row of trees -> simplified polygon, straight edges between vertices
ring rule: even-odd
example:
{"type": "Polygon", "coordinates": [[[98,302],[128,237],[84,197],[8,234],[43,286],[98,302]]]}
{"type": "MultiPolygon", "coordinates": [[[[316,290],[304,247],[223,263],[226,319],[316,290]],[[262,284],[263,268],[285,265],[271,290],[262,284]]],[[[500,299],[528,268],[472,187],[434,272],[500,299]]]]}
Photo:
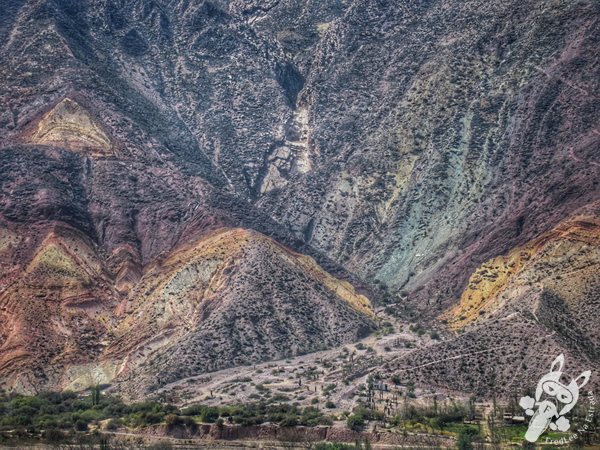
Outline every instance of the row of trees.
{"type": "Polygon", "coordinates": [[[40,437],[53,442],[101,427],[112,431],[122,427],[138,428],[161,423],[171,428],[179,426],[190,428],[194,428],[197,423],[216,423],[220,425],[227,423],[245,425],[256,425],[267,422],[276,423],[282,426],[313,426],[331,424],[333,420],[315,407],[301,407],[273,400],[247,404],[216,407],[197,404],[181,409],[168,404],[151,401],[129,404],[124,403],[118,396],[103,395],[98,387],[94,387],[85,395],[79,395],[73,392],[51,393],[43,393],[35,396],[11,395],[0,393],[0,436],[20,438],[40,437]]]}

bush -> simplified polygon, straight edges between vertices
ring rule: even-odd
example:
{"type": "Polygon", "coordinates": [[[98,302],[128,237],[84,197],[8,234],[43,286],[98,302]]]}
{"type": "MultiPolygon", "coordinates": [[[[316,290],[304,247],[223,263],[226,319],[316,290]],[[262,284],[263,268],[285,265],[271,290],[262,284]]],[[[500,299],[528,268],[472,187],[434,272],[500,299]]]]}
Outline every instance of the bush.
{"type": "Polygon", "coordinates": [[[325,404],[325,407],[329,409],[332,409],[336,407],[336,406],[332,401],[328,400],[325,404]]]}
{"type": "Polygon", "coordinates": [[[364,427],[365,423],[364,418],[362,415],[358,414],[351,414],[347,419],[347,427],[352,430],[357,431],[359,431],[364,427]]]}
{"type": "Polygon", "coordinates": [[[459,431],[457,439],[457,448],[460,450],[473,450],[473,442],[474,438],[478,435],[477,431],[470,428],[464,428],[459,431]]]}
{"type": "Polygon", "coordinates": [[[64,437],[64,433],[63,432],[59,430],[54,428],[50,428],[50,429],[45,430],[43,434],[43,437],[47,442],[52,443],[57,443],[61,441],[64,437]]]}
{"type": "Polygon", "coordinates": [[[166,425],[168,429],[171,428],[182,425],[184,424],[182,417],[179,416],[174,414],[170,414],[165,417],[165,419],[166,425]]]}
{"type": "Polygon", "coordinates": [[[203,405],[199,404],[195,404],[190,406],[183,409],[182,408],[181,414],[187,416],[200,416],[204,412],[205,408],[203,405]]]}
{"type": "Polygon", "coordinates": [[[76,431],[84,432],[88,430],[88,423],[83,420],[80,419],[75,422],[74,427],[76,431]]]}
{"type": "Polygon", "coordinates": [[[122,426],[123,424],[122,420],[120,419],[112,419],[110,420],[109,420],[106,426],[106,429],[110,431],[112,431],[116,430],[122,426]]]}
{"type": "Polygon", "coordinates": [[[101,420],[105,418],[103,411],[94,409],[84,410],[80,415],[80,418],[88,423],[94,421],[96,421],[101,420]]]}
{"type": "Polygon", "coordinates": [[[298,421],[296,417],[291,415],[290,416],[286,416],[279,424],[280,426],[285,427],[293,427],[298,425],[298,421]]]}
{"type": "Polygon", "coordinates": [[[164,414],[159,412],[150,412],[152,413],[147,413],[141,416],[142,425],[144,425],[157,424],[162,422],[164,418],[164,414]]]}
{"type": "Polygon", "coordinates": [[[168,432],[177,427],[185,427],[194,432],[197,428],[197,424],[192,418],[185,416],[184,417],[173,414],[170,414],[165,417],[165,419],[168,432]]]}
{"type": "Polygon", "coordinates": [[[219,411],[217,408],[211,407],[207,407],[201,416],[202,423],[203,422],[210,423],[214,423],[219,417],[219,411]]]}

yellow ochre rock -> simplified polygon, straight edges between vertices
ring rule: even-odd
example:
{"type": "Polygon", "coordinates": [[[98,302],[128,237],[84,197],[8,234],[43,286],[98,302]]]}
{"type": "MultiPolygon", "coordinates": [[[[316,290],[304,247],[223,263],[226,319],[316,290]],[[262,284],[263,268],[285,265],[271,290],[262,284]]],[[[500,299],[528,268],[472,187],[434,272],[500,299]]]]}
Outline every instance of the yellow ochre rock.
{"type": "Polygon", "coordinates": [[[110,139],[95,121],[88,111],[72,99],[65,98],[43,117],[38,124],[37,129],[32,136],[32,142],[37,144],[60,145],[71,150],[91,150],[100,153],[107,153],[111,147],[110,139]]]}

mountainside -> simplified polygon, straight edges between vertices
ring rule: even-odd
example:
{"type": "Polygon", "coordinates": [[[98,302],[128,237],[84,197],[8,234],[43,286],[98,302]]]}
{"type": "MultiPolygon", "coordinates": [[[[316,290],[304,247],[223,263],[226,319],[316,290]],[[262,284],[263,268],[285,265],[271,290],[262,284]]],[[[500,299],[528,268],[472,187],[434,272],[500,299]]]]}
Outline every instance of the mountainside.
{"type": "Polygon", "coordinates": [[[126,356],[125,366],[119,377],[136,390],[145,385],[151,390],[179,379],[236,365],[243,365],[268,359],[281,359],[355,341],[369,334],[374,327],[372,306],[366,297],[356,294],[352,286],[327,274],[308,257],[293,253],[261,235],[239,229],[217,233],[161,262],[150,269],[132,294],[133,304],[125,319],[115,331],[116,339],[106,351],[109,362],[122,355],[126,356]]]}
{"type": "Polygon", "coordinates": [[[401,304],[403,321],[422,322],[443,332],[444,341],[386,361],[381,370],[390,376],[398,373],[420,384],[480,392],[510,392],[516,366],[534,380],[546,354],[560,351],[568,354],[576,368],[600,367],[596,313],[599,301],[600,101],[600,5],[594,0],[457,1],[311,0],[0,0],[0,353],[0,385],[26,391],[109,383],[137,397],[184,377],[260,361],[279,359],[356,341],[375,329],[374,305],[401,304]]]}
{"type": "Polygon", "coordinates": [[[578,208],[598,198],[599,153],[598,62],[598,4],[585,2],[416,2],[410,5],[363,1],[353,3],[341,18],[332,22],[314,51],[315,55],[297,103],[308,110],[308,140],[313,170],[285,189],[266,196],[259,202],[280,220],[308,238],[310,243],[359,274],[373,277],[394,288],[413,291],[414,306],[432,312],[453,302],[465,287],[470,274],[485,261],[525,243],[550,230],[578,208]]]}
{"type": "Polygon", "coordinates": [[[53,387],[81,389],[99,383],[122,382],[122,388],[139,396],[177,379],[219,369],[316,351],[358,340],[374,329],[372,305],[367,298],[357,293],[351,285],[332,276],[319,267],[312,258],[295,253],[260,234],[242,229],[222,229],[156,259],[142,270],[126,262],[116,274],[96,246],[77,230],[61,224],[54,224],[36,234],[40,240],[25,244],[30,238],[8,228],[1,228],[1,255],[8,259],[14,258],[24,265],[3,277],[0,368],[7,384],[28,392],[53,387]]]}
{"type": "Polygon", "coordinates": [[[579,211],[577,215],[525,245],[485,263],[471,276],[468,286],[457,304],[444,312],[439,319],[461,333],[456,339],[413,352],[390,362],[385,369],[391,374],[398,374],[431,386],[447,387],[484,394],[491,391],[506,396],[523,391],[523,380],[535,380],[546,363],[549,355],[564,354],[569,359],[569,373],[578,373],[598,367],[600,340],[597,311],[600,305],[600,206],[597,202],[589,208],[579,211]]]}

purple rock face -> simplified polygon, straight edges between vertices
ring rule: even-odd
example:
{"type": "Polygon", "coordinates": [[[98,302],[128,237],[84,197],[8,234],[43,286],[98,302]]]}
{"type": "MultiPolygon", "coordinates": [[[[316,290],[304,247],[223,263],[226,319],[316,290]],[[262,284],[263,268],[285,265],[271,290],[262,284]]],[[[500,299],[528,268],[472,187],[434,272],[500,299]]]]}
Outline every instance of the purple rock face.
{"type": "MultiPolygon", "coordinates": [[[[0,268],[0,383],[28,389],[41,379],[51,388],[71,384],[77,367],[101,361],[107,379],[120,382],[117,357],[133,362],[123,374],[144,379],[144,391],[159,372],[163,383],[204,371],[284,356],[279,337],[298,353],[350,342],[373,328],[369,314],[352,307],[364,292],[373,303],[401,303],[404,319],[455,330],[452,313],[459,304],[470,336],[493,340],[501,328],[496,322],[522,303],[530,312],[550,302],[580,328],[583,347],[558,338],[547,348],[566,351],[581,364],[598,364],[598,337],[572,304],[587,312],[597,299],[598,275],[592,270],[578,271],[577,285],[592,287],[568,293],[549,281],[546,264],[557,278],[575,270],[575,260],[546,248],[517,270],[498,260],[522,248],[531,249],[547,236],[557,245],[573,245],[560,234],[575,222],[596,223],[600,168],[598,6],[595,1],[557,2],[549,0],[388,2],[384,1],[93,1],[11,1],[0,18],[0,268]],[[148,277],[167,278],[169,261],[190,245],[223,228],[254,230],[265,236],[258,249],[218,256],[232,264],[222,275],[216,316],[205,300],[185,290],[208,265],[172,290],[181,303],[158,302],[167,311],[190,307],[198,322],[166,334],[148,347],[157,352],[151,360],[141,349],[160,314],[142,302],[150,293],[148,277]],[[243,347],[244,335],[223,345],[216,330],[243,312],[235,299],[246,298],[258,311],[246,332],[273,334],[253,353],[243,347]],[[473,321],[467,298],[477,274],[494,286],[483,296],[492,308],[473,321]],[[273,325],[264,311],[270,301],[283,311],[299,289],[303,290],[288,331],[283,316],[273,325]],[[46,343],[30,326],[47,303],[54,305],[45,329],[46,343]],[[198,359],[190,355],[201,338],[223,350],[198,359]],[[74,345],[64,330],[76,336],[81,325],[87,334],[78,356],[65,350],[74,345]],[[309,255],[337,281],[318,275],[299,254],[309,255]],[[169,353],[176,347],[188,355],[181,371],[169,353]],[[546,280],[537,292],[513,283],[539,283],[546,280]],[[142,329],[127,328],[141,315],[147,319],[142,329]],[[350,281],[358,290],[347,295],[340,279],[350,281]],[[258,274],[254,285],[238,272],[249,276],[254,268],[258,274]],[[42,348],[49,356],[32,367],[42,348]],[[30,371],[16,382],[15,372],[30,371]],[[81,308],[71,316],[68,304],[81,308]]],[[[404,370],[420,382],[444,386],[461,367],[430,373],[409,370],[403,362],[390,368],[404,370]]],[[[595,267],[597,240],[586,236],[580,265],[595,267]]],[[[442,343],[459,352],[465,336],[442,343]]],[[[487,368],[508,362],[498,358],[480,362],[487,368]]],[[[529,319],[518,319],[512,326],[519,334],[529,319]]],[[[474,390],[475,380],[461,388],[474,390]]]]}

